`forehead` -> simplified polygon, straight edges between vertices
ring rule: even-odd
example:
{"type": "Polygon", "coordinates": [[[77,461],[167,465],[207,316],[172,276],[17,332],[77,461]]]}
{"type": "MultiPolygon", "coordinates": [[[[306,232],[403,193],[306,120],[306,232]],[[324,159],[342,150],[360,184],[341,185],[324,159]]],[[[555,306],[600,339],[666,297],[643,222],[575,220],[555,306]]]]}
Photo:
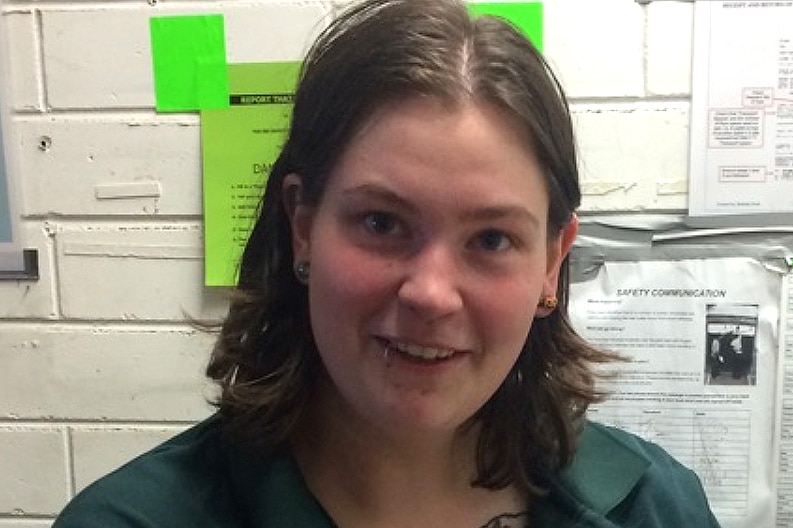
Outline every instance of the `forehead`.
{"type": "Polygon", "coordinates": [[[497,107],[472,101],[452,104],[437,99],[417,97],[389,104],[376,111],[356,133],[332,170],[328,189],[368,183],[403,187],[405,193],[454,193],[461,199],[466,196],[519,203],[523,201],[527,206],[547,208],[547,193],[542,169],[535,154],[531,139],[516,119],[497,107]]]}
{"type": "Polygon", "coordinates": [[[370,109],[355,127],[355,131],[344,146],[346,150],[374,127],[383,122],[396,120],[402,115],[406,120],[414,116],[434,118],[480,114],[485,116],[492,122],[498,121],[497,127],[507,131],[521,141],[528,152],[535,154],[535,143],[529,127],[524,125],[520,118],[498,104],[487,101],[468,94],[451,94],[411,95],[387,99],[370,109]]]}

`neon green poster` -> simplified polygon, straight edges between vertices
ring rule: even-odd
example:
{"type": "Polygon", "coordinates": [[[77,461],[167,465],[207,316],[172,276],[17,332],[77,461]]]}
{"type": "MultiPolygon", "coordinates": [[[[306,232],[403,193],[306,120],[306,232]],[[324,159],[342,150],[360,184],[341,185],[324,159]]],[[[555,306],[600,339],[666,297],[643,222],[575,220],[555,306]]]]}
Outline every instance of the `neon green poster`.
{"type": "Polygon", "coordinates": [[[485,14],[498,16],[507,20],[520,29],[532,42],[538,50],[543,51],[543,2],[476,2],[468,4],[469,11],[476,16],[485,14]]]}
{"type": "Polygon", "coordinates": [[[208,108],[223,108],[228,106],[228,82],[226,60],[224,19],[222,15],[182,16],[151,17],[150,27],[156,107],[157,111],[164,112],[190,111],[208,108]]]}
{"type": "Polygon", "coordinates": [[[201,110],[201,142],[202,146],[205,258],[205,284],[209,286],[231,286],[236,283],[238,262],[246,241],[257,215],[259,202],[270,170],[285,140],[300,63],[296,62],[228,64],[229,82],[229,109],[201,110]]]}

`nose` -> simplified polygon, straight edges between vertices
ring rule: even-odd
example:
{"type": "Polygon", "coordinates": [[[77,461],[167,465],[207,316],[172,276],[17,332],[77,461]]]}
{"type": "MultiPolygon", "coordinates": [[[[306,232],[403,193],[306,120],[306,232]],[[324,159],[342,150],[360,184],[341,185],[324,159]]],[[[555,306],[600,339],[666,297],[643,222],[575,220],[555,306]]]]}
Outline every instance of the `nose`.
{"type": "Polygon", "coordinates": [[[436,247],[429,247],[423,249],[413,256],[407,264],[404,277],[398,291],[398,296],[400,303],[414,314],[426,322],[431,322],[459,311],[463,305],[463,297],[460,289],[461,283],[461,274],[457,260],[452,252],[444,248],[436,247]]]}

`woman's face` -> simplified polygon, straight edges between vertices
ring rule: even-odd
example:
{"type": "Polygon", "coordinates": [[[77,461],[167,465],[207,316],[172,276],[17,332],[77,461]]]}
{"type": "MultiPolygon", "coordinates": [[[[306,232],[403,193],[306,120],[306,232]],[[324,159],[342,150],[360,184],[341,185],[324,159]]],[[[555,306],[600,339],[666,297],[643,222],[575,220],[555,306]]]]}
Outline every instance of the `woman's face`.
{"type": "MultiPolygon", "coordinates": [[[[292,216],[294,258],[311,262],[308,287],[311,322],[318,350],[329,375],[333,394],[350,417],[391,433],[453,431],[466,422],[495,392],[517,359],[535,316],[540,297],[555,293],[559,267],[576,233],[575,220],[560,233],[549,233],[547,222],[548,200],[541,169],[522,130],[495,108],[472,103],[451,107],[434,100],[417,98],[389,106],[377,113],[352,141],[331,173],[324,196],[316,207],[298,206],[292,216]]],[[[299,188],[299,176],[289,175],[285,188],[299,188]]]]}

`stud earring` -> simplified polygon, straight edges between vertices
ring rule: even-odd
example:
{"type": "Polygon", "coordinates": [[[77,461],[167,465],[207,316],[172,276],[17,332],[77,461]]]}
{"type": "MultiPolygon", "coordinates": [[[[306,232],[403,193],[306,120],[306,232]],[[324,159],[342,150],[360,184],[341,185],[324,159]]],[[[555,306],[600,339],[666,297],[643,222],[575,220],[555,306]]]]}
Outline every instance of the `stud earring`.
{"type": "Polygon", "coordinates": [[[298,261],[294,267],[294,272],[297,280],[303,284],[307,284],[310,276],[310,263],[307,261],[298,261]]]}
{"type": "Polygon", "coordinates": [[[545,295],[538,303],[538,307],[543,308],[550,310],[555,309],[558,305],[558,300],[556,296],[550,295],[545,295]]]}

